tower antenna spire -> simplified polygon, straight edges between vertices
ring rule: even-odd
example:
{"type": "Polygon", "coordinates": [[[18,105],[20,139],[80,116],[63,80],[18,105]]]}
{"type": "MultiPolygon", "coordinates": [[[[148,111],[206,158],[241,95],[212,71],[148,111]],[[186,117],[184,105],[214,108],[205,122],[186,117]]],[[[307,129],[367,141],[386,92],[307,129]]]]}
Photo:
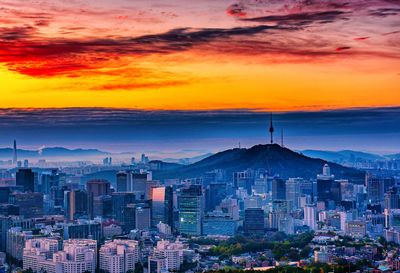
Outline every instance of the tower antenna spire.
{"type": "Polygon", "coordinates": [[[273,120],[272,113],[270,113],[270,126],[269,130],[270,136],[270,143],[273,144],[273,132],[274,134],[273,120]]]}
{"type": "Polygon", "coordinates": [[[284,147],[284,131],[282,127],[281,130],[281,147],[284,147]]]}

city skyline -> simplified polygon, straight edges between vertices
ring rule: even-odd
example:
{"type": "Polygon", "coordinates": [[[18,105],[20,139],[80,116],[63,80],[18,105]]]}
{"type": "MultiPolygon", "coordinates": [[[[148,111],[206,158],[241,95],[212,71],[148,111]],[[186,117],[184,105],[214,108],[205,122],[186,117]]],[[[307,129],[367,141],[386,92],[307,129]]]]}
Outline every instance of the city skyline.
{"type": "Polygon", "coordinates": [[[0,273],[328,273],[400,273],[400,0],[38,0],[0,0],[0,273]]]}

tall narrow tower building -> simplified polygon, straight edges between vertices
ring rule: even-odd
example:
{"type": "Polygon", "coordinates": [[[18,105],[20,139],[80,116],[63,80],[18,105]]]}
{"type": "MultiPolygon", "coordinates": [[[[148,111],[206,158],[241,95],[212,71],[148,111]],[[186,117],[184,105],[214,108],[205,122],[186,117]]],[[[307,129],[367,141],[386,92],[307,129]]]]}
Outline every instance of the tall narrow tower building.
{"type": "Polygon", "coordinates": [[[270,126],[269,130],[270,136],[270,143],[273,144],[273,136],[274,130],[272,116],[272,112],[270,115],[270,126]]]}
{"type": "Polygon", "coordinates": [[[13,165],[16,166],[18,160],[17,157],[17,145],[16,140],[14,140],[13,149],[13,165]]]}

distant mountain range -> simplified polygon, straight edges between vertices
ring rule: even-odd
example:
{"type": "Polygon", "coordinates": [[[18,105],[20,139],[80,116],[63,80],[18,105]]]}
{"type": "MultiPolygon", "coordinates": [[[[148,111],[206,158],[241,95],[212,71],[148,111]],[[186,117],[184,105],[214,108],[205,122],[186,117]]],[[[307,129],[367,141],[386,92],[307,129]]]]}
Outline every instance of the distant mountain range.
{"type": "Polygon", "coordinates": [[[400,159],[400,153],[396,154],[386,155],[387,158],[394,159],[398,159],[396,160],[400,159]]]}
{"type": "Polygon", "coordinates": [[[167,158],[163,159],[164,162],[175,163],[186,165],[195,163],[204,159],[214,154],[210,153],[206,153],[208,154],[198,155],[200,156],[188,157],[179,159],[173,158],[167,158]]]}
{"type": "Polygon", "coordinates": [[[229,177],[234,172],[243,171],[247,169],[258,169],[262,168],[268,171],[272,174],[280,175],[282,178],[295,177],[314,178],[322,172],[322,168],[324,164],[329,163],[332,172],[338,178],[347,178],[358,182],[364,180],[364,172],[351,168],[345,167],[335,163],[330,163],[325,160],[309,157],[280,146],[275,143],[270,145],[257,145],[247,149],[233,149],[224,151],[211,156],[191,165],[181,166],[168,170],[155,172],[154,176],[159,179],[168,178],[177,178],[198,177],[209,171],[217,169],[225,169],[229,177]]]}
{"type": "MultiPolygon", "coordinates": [[[[349,150],[335,151],[310,150],[304,150],[298,152],[308,157],[324,159],[328,161],[339,162],[349,162],[360,161],[364,160],[367,161],[384,160],[389,158],[391,156],[382,156],[370,153],[349,150]]],[[[391,155],[394,156],[396,155],[391,155]]]]}
{"type": "MultiPolygon", "coordinates": [[[[48,147],[50,148],[45,148],[38,150],[29,150],[17,149],[17,154],[19,159],[28,158],[38,158],[43,157],[41,158],[56,157],[71,157],[94,156],[99,156],[106,155],[110,154],[96,149],[69,149],[61,147],[48,147]]],[[[13,155],[13,149],[9,148],[0,148],[0,158],[4,160],[5,159],[12,159],[13,155]]]]}

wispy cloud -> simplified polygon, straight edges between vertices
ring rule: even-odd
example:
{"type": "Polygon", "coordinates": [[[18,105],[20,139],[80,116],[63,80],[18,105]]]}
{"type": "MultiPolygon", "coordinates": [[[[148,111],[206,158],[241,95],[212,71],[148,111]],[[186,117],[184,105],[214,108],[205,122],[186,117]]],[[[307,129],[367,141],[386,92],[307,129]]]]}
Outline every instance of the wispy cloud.
{"type": "MultiPolygon", "coordinates": [[[[216,61],[221,56],[226,56],[232,60],[245,55],[250,61],[254,56],[265,55],[262,62],[304,62],[326,60],[330,61],[348,56],[361,56],[399,59],[397,26],[400,7],[399,1],[381,0],[362,1],[330,0],[240,0],[228,6],[224,2],[204,1],[204,5],[213,7],[206,15],[198,11],[200,3],[180,1],[172,5],[175,10],[164,4],[156,9],[154,5],[146,4],[126,7],[127,3],[118,1],[112,5],[106,1],[95,5],[80,0],[69,3],[44,1],[41,8],[29,1],[16,3],[2,0],[0,14],[3,22],[0,28],[0,63],[13,71],[33,77],[45,77],[64,76],[77,77],[91,73],[107,74],[102,68],[106,68],[110,71],[134,66],[141,70],[142,57],[150,56],[163,57],[173,53],[190,52],[194,57],[213,56],[216,61]],[[202,19],[181,21],[194,13],[202,19]],[[62,16],[73,14],[79,19],[79,25],[69,16],[62,16]],[[163,25],[155,31],[148,25],[163,25]],[[210,27],[210,22],[220,23],[219,27],[210,27]],[[17,8],[22,4],[24,9],[17,8]]],[[[126,82],[119,87],[140,87],[150,83],[132,83],[126,82]]],[[[164,80],[166,85],[171,83],[168,78],[164,80]]]]}

